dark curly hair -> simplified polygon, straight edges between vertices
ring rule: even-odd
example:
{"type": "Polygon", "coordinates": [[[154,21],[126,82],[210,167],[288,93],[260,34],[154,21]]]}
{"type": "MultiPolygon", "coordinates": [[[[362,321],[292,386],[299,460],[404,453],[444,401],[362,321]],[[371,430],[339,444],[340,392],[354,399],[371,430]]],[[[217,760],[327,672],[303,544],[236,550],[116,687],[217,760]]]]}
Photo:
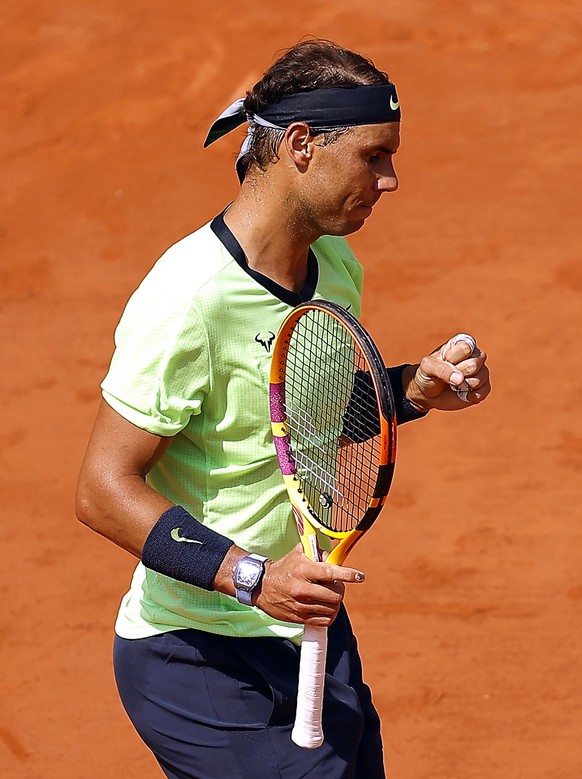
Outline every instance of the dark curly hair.
{"type": "MultiPolygon", "coordinates": [[[[246,112],[260,115],[263,108],[278,101],[284,95],[323,88],[341,88],[362,85],[381,85],[390,83],[388,75],[375,67],[372,61],[357,53],[339,46],[328,40],[315,39],[302,41],[285,51],[246,95],[244,106],[246,112]]],[[[252,165],[264,170],[268,162],[274,162],[279,159],[278,150],[286,131],[254,125],[249,147],[236,166],[243,177],[252,165]]],[[[348,128],[340,128],[335,130],[321,133],[323,144],[331,143],[348,128]]]]}

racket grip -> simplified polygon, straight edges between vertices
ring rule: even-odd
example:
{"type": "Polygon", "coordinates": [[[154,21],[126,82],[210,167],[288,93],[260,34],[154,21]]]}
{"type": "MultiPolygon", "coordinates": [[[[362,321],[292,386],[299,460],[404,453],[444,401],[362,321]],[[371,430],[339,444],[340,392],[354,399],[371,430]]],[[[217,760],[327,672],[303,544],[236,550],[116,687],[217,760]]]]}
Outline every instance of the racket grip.
{"type": "Polygon", "coordinates": [[[315,748],[321,745],[324,739],[322,727],[322,715],[327,647],[327,628],[305,625],[301,648],[296,717],[291,737],[293,742],[302,748],[315,748]]]}

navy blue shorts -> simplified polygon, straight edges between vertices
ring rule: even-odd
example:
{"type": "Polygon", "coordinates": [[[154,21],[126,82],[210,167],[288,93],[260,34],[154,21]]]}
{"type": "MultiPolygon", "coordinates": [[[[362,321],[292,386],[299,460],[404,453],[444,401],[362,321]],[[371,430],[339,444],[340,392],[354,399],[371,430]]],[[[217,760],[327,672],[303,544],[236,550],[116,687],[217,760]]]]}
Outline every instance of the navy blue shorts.
{"type": "Polygon", "coordinates": [[[190,629],[174,631],[150,638],[131,640],[115,637],[114,667],[119,692],[124,706],[139,735],[154,754],[166,776],[177,779],[385,779],[379,718],[372,704],[369,688],[363,682],[357,646],[344,608],[330,628],[323,718],[325,741],[318,749],[302,749],[290,741],[295,712],[299,656],[299,648],[289,641],[273,638],[232,638],[190,629]]]}

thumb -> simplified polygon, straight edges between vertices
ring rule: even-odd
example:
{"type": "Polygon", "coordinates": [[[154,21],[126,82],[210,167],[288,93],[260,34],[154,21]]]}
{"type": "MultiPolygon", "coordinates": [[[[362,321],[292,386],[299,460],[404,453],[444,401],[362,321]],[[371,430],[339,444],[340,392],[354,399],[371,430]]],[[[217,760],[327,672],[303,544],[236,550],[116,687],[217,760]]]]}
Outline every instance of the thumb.
{"type": "Polygon", "coordinates": [[[442,360],[454,364],[456,364],[470,357],[475,352],[476,346],[476,342],[472,335],[464,333],[458,333],[452,337],[444,344],[440,348],[440,356],[442,360]]]}

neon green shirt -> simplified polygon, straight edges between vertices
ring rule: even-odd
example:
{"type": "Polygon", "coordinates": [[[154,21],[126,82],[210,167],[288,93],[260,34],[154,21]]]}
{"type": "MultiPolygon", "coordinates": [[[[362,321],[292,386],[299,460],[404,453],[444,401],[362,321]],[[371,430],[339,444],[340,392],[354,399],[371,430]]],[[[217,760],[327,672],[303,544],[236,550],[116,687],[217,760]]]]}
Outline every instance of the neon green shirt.
{"type": "MultiPolygon", "coordinates": [[[[296,295],[247,268],[241,248],[219,217],[172,246],[156,263],[127,304],[115,334],[116,349],[102,387],[104,399],[123,417],[148,432],[173,438],[171,445],[146,478],[152,487],[205,524],[247,550],[279,560],[298,542],[297,529],[277,463],[269,422],[268,379],[272,343],[284,317],[303,297],[332,299],[359,316],[362,269],[343,238],[324,236],[314,243],[306,288],[296,295]]],[[[257,608],[244,606],[228,595],[207,591],[162,575],[138,564],[128,593],[122,600],[115,631],[124,638],[138,638],[180,628],[195,628],[229,636],[281,636],[299,642],[303,626],[275,620],[257,608]]]]}

